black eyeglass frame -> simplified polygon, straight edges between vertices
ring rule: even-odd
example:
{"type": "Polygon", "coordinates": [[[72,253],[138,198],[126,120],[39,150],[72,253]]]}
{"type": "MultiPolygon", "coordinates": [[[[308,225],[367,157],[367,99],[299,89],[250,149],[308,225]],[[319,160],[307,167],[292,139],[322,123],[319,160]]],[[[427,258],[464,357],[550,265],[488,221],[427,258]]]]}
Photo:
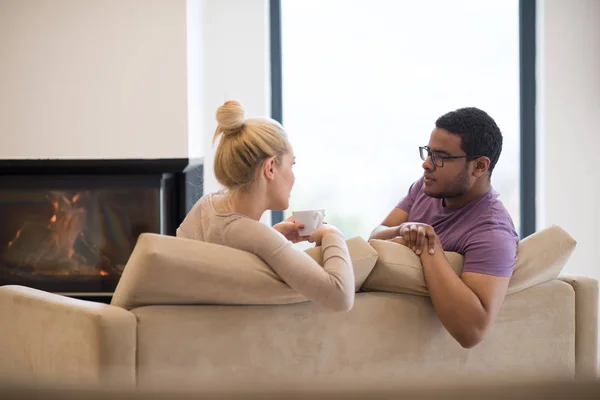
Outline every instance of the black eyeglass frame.
{"type": "Polygon", "coordinates": [[[444,160],[449,159],[456,159],[465,158],[470,161],[481,156],[470,157],[467,155],[457,156],[445,155],[441,155],[437,152],[433,151],[427,146],[419,146],[419,150],[420,156],[423,161],[426,161],[428,157],[431,157],[433,164],[437,167],[442,168],[444,165],[444,160]],[[437,162],[438,159],[441,164],[440,166],[437,162]],[[426,151],[427,155],[425,157],[424,155],[426,151]]]}

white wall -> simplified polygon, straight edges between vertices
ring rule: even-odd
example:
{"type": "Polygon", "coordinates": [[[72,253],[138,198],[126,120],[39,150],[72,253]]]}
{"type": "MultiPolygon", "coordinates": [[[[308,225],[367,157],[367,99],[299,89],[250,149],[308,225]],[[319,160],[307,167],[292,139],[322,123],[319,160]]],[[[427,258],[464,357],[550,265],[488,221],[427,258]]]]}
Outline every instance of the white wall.
{"type": "Polygon", "coordinates": [[[204,66],[205,60],[203,56],[203,32],[202,28],[204,15],[203,10],[203,0],[186,0],[186,28],[187,34],[186,38],[187,56],[187,115],[188,141],[187,145],[189,158],[197,160],[203,158],[205,149],[202,123],[205,116],[203,110],[204,110],[203,95],[204,84],[203,80],[204,74],[204,66]]]}
{"type": "Polygon", "coordinates": [[[205,84],[203,92],[204,115],[202,129],[205,134],[205,191],[212,191],[218,188],[212,169],[214,149],[212,141],[216,124],[215,115],[217,108],[227,100],[239,100],[245,108],[248,116],[270,116],[269,10],[267,0],[204,0],[203,19],[203,34],[204,80],[205,84]]]}
{"type": "MultiPolygon", "coordinates": [[[[213,136],[216,126],[215,116],[217,108],[227,100],[239,100],[246,110],[248,116],[270,116],[270,84],[269,9],[267,0],[203,0],[201,12],[202,16],[202,39],[203,77],[201,130],[204,137],[204,193],[218,190],[220,186],[214,177],[213,168],[214,153],[213,136]]],[[[266,212],[260,220],[270,224],[270,213],[266,212]]]]}
{"type": "Polygon", "coordinates": [[[553,224],[560,225],[578,241],[578,245],[564,272],[589,276],[600,280],[600,267],[597,254],[600,218],[596,208],[600,193],[600,179],[597,172],[600,167],[599,151],[600,147],[600,39],[600,0],[543,0],[538,2],[538,24],[539,28],[538,47],[538,154],[539,162],[538,229],[553,224]]]}
{"type": "Polygon", "coordinates": [[[251,116],[270,115],[269,12],[266,0],[0,0],[0,159],[73,158],[205,158],[205,182],[207,190],[216,190],[218,186],[212,174],[212,135],[216,126],[215,113],[218,106],[228,99],[240,100],[251,116]]]}
{"type": "Polygon", "coordinates": [[[178,158],[188,156],[186,65],[186,0],[0,0],[0,159],[41,158],[178,158]]]}

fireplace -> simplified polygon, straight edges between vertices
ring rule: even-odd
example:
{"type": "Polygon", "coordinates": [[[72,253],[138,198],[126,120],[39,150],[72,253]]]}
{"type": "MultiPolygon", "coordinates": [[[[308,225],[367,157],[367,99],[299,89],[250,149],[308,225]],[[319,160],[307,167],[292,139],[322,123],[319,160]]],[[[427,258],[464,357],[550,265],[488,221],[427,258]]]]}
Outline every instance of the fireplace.
{"type": "Polygon", "coordinates": [[[202,194],[202,162],[191,163],[186,159],[157,160],[0,160],[0,285],[17,284],[76,297],[111,296],[140,234],[146,232],[172,235],[191,207],[202,194]]]}

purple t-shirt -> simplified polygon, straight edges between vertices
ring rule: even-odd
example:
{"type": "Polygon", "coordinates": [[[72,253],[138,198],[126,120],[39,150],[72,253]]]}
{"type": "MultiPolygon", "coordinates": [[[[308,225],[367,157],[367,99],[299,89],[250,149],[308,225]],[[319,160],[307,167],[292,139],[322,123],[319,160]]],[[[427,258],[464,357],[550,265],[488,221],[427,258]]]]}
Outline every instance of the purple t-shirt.
{"type": "Polygon", "coordinates": [[[515,266],[517,246],[519,238],[509,213],[498,198],[499,194],[493,188],[487,193],[460,208],[450,209],[443,206],[442,199],[438,199],[427,196],[423,190],[423,177],[411,186],[406,197],[400,201],[397,207],[407,212],[409,222],[419,222],[432,226],[439,237],[444,251],[461,253],[464,257],[464,263],[463,272],[473,272],[496,276],[511,276],[515,266]]]}

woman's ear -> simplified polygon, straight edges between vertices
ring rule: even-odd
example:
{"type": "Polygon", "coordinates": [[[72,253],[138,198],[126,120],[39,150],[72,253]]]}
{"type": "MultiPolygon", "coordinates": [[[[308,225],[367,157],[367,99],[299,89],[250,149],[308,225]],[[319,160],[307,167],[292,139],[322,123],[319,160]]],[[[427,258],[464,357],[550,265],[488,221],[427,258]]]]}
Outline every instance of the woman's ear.
{"type": "Polygon", "coordinates": [[[267,180],[273,180],[275,176],[275,166],[276,162],[275,161],[275,157],[270,157],[265,161],[264,166],[264,175],[267,180]]]}

